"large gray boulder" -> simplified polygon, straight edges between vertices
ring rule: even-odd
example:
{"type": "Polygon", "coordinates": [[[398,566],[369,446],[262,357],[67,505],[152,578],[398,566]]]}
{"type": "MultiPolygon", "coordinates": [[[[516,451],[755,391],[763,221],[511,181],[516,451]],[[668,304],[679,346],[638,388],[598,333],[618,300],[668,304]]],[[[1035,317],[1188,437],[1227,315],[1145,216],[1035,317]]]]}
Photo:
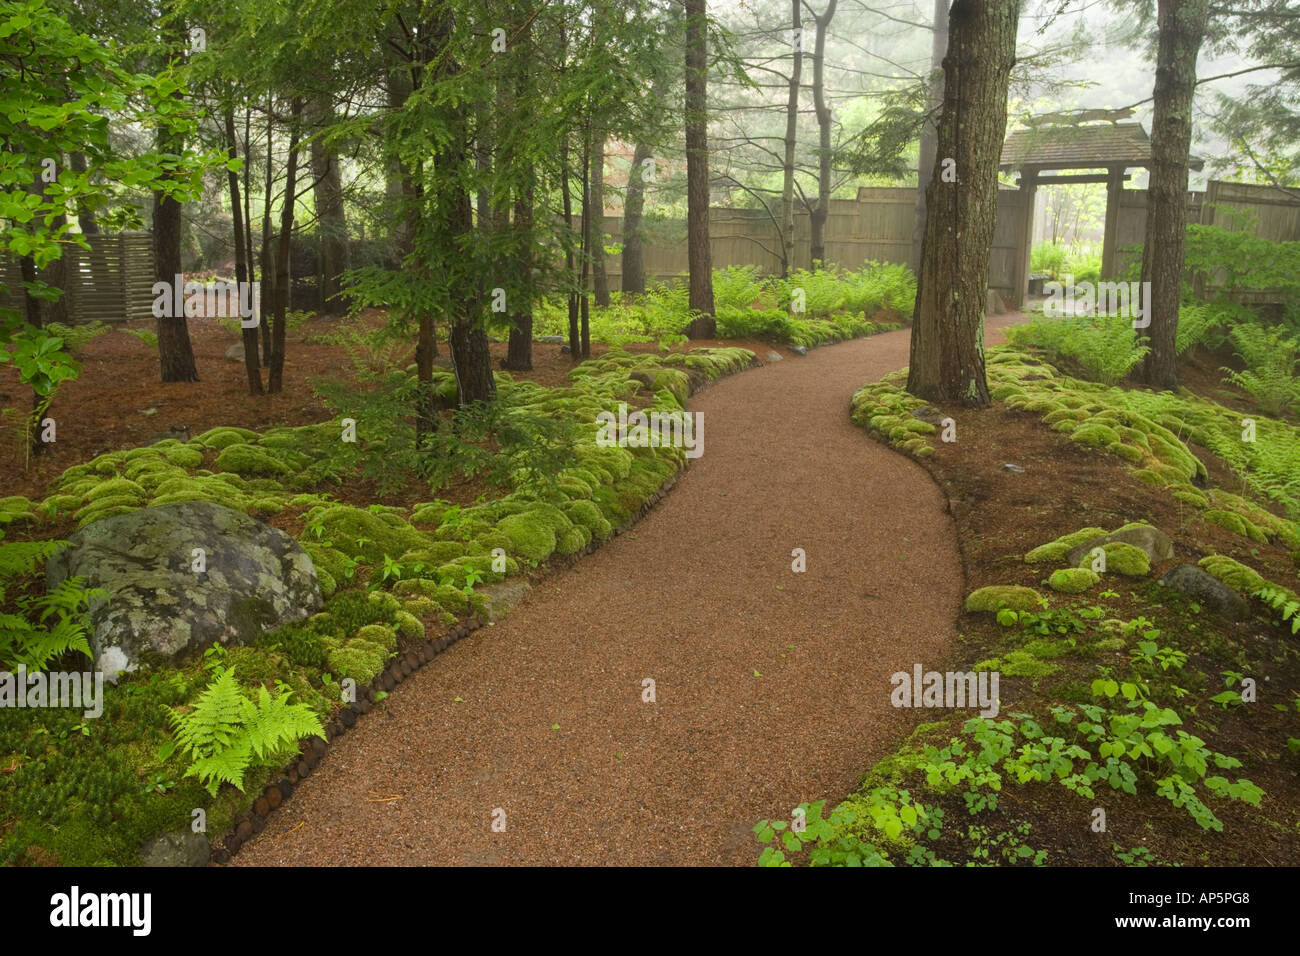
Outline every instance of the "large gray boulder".
{"type": "Polygon", "coordinates": [[[321,607],[321,595],[313,563],[300,546],[290,536],[243,513],[214,503],[197,501],[156,506],[94,522],[70,536],[71,545],[47,563],[47,584],[52,587],[68,577],[82,577],[83,586],[105,589],[106,596],[92,602],[90,643],[97,669],[113,680],[123,671],[203,649],[214,643],[243,644],[252,642],[265,630],[308,617],[321,607]],[[203,570],[196,570],[197,549],[202,549],[203,570]]]}

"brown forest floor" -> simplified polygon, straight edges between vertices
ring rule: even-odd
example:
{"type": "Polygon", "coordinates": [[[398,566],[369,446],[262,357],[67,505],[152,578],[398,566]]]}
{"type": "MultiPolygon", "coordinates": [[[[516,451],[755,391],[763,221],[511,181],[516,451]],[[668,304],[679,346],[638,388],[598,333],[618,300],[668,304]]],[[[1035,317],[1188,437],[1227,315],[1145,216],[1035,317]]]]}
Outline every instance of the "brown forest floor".
{"type": "MultiPolygon", "coordinates": [[[[46,486],[65,469],[105,452],[138,446],[167,435],[172,427],[186,427],[190,438],[218,425],[234,425],[260,430],[273,426],[313,424],[333,417],[310,387],[314,377],[353,377],[353,368],[345,347],[312,341],[336,328],[339,320],[316,318],[287,333],[284,391],[277,395],[249,396],[244,363],[224,359],[225,352],[239,337],[214,320],[191,319],[188,324],[200,379],[198,383],[160,383],[157,351],[125,330],[152,331],[153,322],[124,323],[90,341],[77,355],[83,369],[79,378],[62,385],[48,413],[56,422],[56,442],[24,468],[24,451],[16,416],[10,411],[0,423],[0,496],[22,494],[35,499],[46,493],[46,486]]],[[[575,364],[558,346],[534,343],[534,369],[515,376],[549,386],[560,385],[575,364]]],[[[10,365],[0,366],[0,408],[29,408],[32,394],[10,365]]],[[[752,340],[697,341],[677,349],[722,345],[746,346],[761,356],[773,347],[752,340]]],[[[375,329],[382,324],[381,313],[368,309],[362,319],[375,329]]],[[[491,344],[494,365],[507,354],[504,342],[491,344]]],[[[630,351],[656,351],[654,344],[633,344],[630,351]]],[[[413,361],[413,347],[399,357],[404,364],[413,361]]],[[[605,353],[607,347],[593,343],[593,357],[605,353]]],[[[440,343],[440,356],[447,357],[446,343],[440,343]]]]}

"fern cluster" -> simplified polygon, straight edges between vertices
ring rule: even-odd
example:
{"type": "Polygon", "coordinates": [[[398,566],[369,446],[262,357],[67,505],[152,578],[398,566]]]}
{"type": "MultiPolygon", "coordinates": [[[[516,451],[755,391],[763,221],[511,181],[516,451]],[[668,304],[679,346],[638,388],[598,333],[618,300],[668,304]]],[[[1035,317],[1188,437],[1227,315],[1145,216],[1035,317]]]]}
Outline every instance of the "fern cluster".
{"type": "Polygon", "coordinates": [[[1235,326],[1229,334],[1238,355],[1246,365],[1245,371],[1237,372],[1224,367],[1225,378],[1250,394],[1266,414],[1275,415],[1300,410],[1300,343],[1279,328],[1270,328],[1248,323],[1235,326]]]}
{"type": "Polygon", "coordinates": [[[88,604],[100,592],[83,589],[79,578],[68,579],[44,593],[22,594],[11,599],[11,594],[17,589],[25,590],[40,565],[67,545],[66,541],[39,541],[35,542],[0,542],[0,608],[9,607],[11,611],[0,610],[0,668],[24,667],[30,672],[44,670],[52,660],[71,650],[91,656],[86,636],[89,627],[88,604]]]}
{"type": "Polygon", "coordinates": [[[1113,384],[1123,379],[1149,350],[1147,346],[1139,344],[1130,319],[1121,317],[1084,316],[1061,318],[1035,318],[1028,323],[1008,328],[1005,335],[1010,343],[1040,349],[1049,362],[1065,368],[1079,370],[1084,378],[1106,384],[1113,384]]]}
{"type": "Polygon", "coordinates": [[[169,707],[170,720],[178,746],[193,759],[184,776],[196,776],[214,798],[222,783],[228,783],[242,791],[244,774],[253,765],[270,765],[286,757],[302,738],[325,735],[318,716],[305,704],[288,702],[293,693],[281,685],[274,697],[262,686],[257,687],[255,700],[247,697],[235,677],[234,668],[220,670],[188,713],[169,707]]]}
{"type": "Polygon", "coordinates": [[[1286,589],[1270,585],[1255,591],[1254,596],[1263,601],[1280,613],[1283,622],[1290,622],[1292,634],[1300,634],[1300,601],[1294,593],[1286,589]]]}

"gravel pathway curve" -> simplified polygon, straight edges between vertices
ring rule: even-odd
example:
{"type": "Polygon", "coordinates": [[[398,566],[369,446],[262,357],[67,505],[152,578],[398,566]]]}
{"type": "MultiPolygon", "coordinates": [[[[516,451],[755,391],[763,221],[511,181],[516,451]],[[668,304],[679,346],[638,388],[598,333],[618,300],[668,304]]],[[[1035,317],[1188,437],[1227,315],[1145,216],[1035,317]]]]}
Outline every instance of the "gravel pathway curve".
{"type": "MultiPolygon", "coordinates": [[[[411,677],[378,709],[336,744],[319,768],[232,862],[241,865],[752,864],[759,849],[749,830],[763,816],[787,816],[801,800],[840,800],[914,716],[889,707],[890,673],[937,661],[952,640],[963,585],[953,526],[940,493],[919,465],[867,438],[848,418],[848,399],[865,382],[907,364],[909,331],[904,330],[823,348],[717,382],[690,402],[704,417],[704,453],[642,522],[568,570],[550,576],[501,623],[458,643],[411,677]],[[794,548],[806,551],[806,573],[792,572],[794,548]],[[656,703],[643,702],[643,679],[653,679],[656,703]],[[492,830],[496,810],[504,811],[505,832],[492,830]]],[[[990,330],[1020,318],[1014,314],[990,321],[990,330]]]]}

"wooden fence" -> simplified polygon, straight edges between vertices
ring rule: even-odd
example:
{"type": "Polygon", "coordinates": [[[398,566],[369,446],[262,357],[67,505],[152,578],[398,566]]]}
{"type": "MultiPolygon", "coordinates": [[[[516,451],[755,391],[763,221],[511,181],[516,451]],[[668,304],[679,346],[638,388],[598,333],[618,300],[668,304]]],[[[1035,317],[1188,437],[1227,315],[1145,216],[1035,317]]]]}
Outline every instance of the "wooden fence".
{"type": "MultiPolygon", "coordinates": [[[[65,249],[62,262],[63,276],[59,285],[65,292],[58,306],[71,322],[80,324],[94,321],[115,322],[152,318],[154,271],[151,233],[146,232],[88,235],[89,250],[74,245],[65,249]]],[[[0,261],[0,280],[5,288],[0,293],[0,307],[22,309],[21,273],[17,261],[7,257],[0,261]]],[[[51,277],[47,268],[42,277],[49,281],[51,277]]]]}
{"type": "MultiPolygon", "coordinates": [[[[153,275],[151,241],[148,233],[90,236],[91,251],[73,247],[67,254],[66,311],[73,322],[121,321],[151,317],[153,275]]],[[[854,200],[832,200],[826,226],[827,261],[854,270],[869,261],[910,262],[916,191],[910,188],[862,187],[854,200]]],[[[1300,198],[1271,187],[1212,181],[1205,192],[1188,193],[1188,220],[1246,230],[1273,241],[1300,241],[1300,198]]],[[[709,210],[713,266],[754,265],[764,274],[780,273],[779,236],[776,223],[765,210],[717,208],[709,210]]],[[[1023,195],[1015,188],[1000,188],[988,284],[1010,301],[1016,301],[1018,236],[1024,224],[1023,195]]],[[[685,221],[646,219],[642,230],[646,277],[662,281],[683,275],[688,267],[685,221]]],[[[1115,239],[1118,250],[1143,244],[1147,196],[1145,190],[1122,190],[1115,239]]],[[[0,292],[0,307],[21,308],[21,282],[16,262],[0,259],[0,279],[10,292],[0,292]]],[[[810,255],[810,218],[806,211],[796,211],[794,266],[807,266],[810,255]]],[[[606,256],[606,269],[611,289],[621,288],[621,256],[606,256]]],[[[604,231],[616,244],[622,240],[622,218],[605,216],[604,231]]],[[[1265,291],[1245,297],[1252,302],[1276,301],[1265,291]]],[[[1121,270],[1130,257],[1121,252],[1116,262],[1121,270]]],[[[581,229],[581,217],[575,217],[575,226],[581,229]]]]}

